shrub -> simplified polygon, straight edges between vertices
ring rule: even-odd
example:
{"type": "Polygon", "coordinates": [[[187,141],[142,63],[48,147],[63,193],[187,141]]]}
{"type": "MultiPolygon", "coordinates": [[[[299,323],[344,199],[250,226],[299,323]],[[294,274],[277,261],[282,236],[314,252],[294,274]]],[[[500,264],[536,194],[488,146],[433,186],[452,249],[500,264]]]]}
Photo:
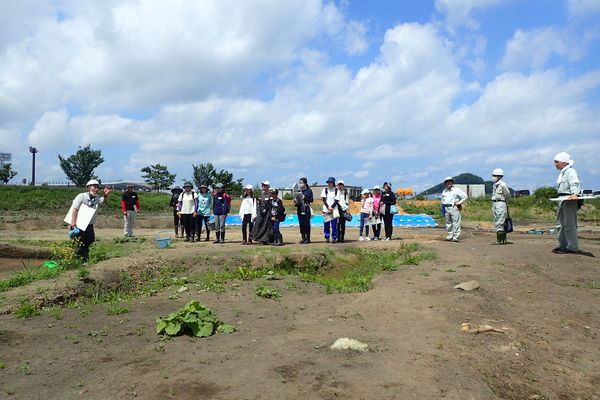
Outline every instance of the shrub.
{"type": "Polygon", "coordinates": [[[182,334],[189,333],[197,337],[205,337],[213,335],[216,332],[227,333],[231,333],[235,331],[234,325],[228,325],[219,320],[212,310],[208,308],[203,304],[197,301],[190,301],[178,311],[165,317],[161,317],[156,320],[157,325],[156,330],[157,334],[165,334],[171,336],[182,334]]]}

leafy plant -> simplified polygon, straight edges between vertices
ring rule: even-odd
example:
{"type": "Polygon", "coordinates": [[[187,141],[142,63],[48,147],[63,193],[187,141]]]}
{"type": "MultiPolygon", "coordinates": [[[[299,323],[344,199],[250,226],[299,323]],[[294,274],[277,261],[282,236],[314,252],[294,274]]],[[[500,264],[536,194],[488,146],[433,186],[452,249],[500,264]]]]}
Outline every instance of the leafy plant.
{"type": "Polygon", "coordinates": [[[126,313],[129,311],[128,308],[124,307],[122,307],[115,305],[113,305],[107,309],[107,315],[116,315],[124,313],[126,313]]]}
{"type": "Polygon", "coordinates": [[[29,302],[26,301],[22,303],[21,304],[15,311],[18,317],[23,318],[29,318],[34,316],[39,315],[40,312],[36,306],[29,302]]]}
{"type": "Polygon", "coordinates": [[[156,320],[157,325],[156,330],[157,334],[165,334],[169,336],[173,336],[181,334],[190,334],[196,337],[205,337],[213,335],[216,332],[227,333],[231,333],[235,331],[235,326],[226,324],[219,320],[212,310],[198,301],[193,300],[189,302],[177,312],[172,313],[165,317],[161,317],[156,320]]]}
{"type": "Polygon", "coordinates": [[[281,293],[276,289],[262,286],[258,286],[255,291],[256,295],[257,295],[264,298],[271,299],[281,297],[281,293]]]}
{"type": "Polygon", "coordinates": [[[89,269],[85,268],[80,268],[77,273],[77,277],[80,279],[84,280],[89,277],[90,273],[89,269]]]}

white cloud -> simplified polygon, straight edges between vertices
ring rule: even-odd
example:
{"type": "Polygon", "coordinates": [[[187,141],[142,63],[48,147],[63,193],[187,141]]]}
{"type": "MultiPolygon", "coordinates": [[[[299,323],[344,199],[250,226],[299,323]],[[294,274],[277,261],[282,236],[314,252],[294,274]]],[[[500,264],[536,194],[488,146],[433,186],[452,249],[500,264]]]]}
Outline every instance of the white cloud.
{"type": "Polygon", "coordinates": [[[600,13],[600,0],[567,0],[567,4],[569,15],[573,18],[588,18],[600,13]]]}
{"type": "Polygon", "coordinates": [[[446,15],[447,23],[451,26],[465,26],[469,28],[475,29],[479,27],[478,23],[471,17],[471,13],[475,10],[488,8],[507,1],[508,0],[436,0],[435,3],[436,10],[441,13],[446,15]]]}
{"type": "Polygon", "coordinates": [[[500,63],[501,67],[505,69],[519,69],[526,67],[538,69],[546,65],[552,56],[558,56],[573,62],[585,54],[582,41],[571,37],[570,38],[568,33],[555,27],[546,27],[527,31],[517,30],[507,44],[505,53],[500,63]]]}

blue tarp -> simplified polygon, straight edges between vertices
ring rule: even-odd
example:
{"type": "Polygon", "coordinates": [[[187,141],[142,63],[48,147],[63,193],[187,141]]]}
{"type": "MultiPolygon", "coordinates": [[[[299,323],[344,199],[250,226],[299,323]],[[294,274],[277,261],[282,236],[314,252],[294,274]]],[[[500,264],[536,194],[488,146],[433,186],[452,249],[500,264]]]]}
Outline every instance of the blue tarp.
{"type": "MultiPolygon", "coordinates": [[[[434,227],[438,226],[434,219],[428,215],[424,214],[414,215],[407,215],[395,214],[393,220],[393,226],[400,227],[434,227]]],[[[294,227],[299,226],[298,218],[297,215],[288,215],[285,221],[280,223],[280,227],[294,227]]],[[[236,215],[234,216],[228,216],[226,222],[227,225],[237,226],[241,225],[241,218],[236,215]]],[[[353,220],[346,223],[346,227],[360,227],[360,215],[353,215],[353,220]]],[[[323,226],[323,217],[320,215],[315,215],[311,220],[311,226],[323,226]]]]}

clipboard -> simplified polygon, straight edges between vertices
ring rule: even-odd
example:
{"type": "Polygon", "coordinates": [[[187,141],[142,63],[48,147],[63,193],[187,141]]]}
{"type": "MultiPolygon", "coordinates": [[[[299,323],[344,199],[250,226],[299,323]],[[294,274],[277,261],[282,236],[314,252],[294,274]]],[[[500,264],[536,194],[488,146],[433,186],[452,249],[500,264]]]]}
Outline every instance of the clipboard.
{"type": "MultiPolygon", "coordinates": [[[[83,231],[87,228],[97,211],[97,209],[89,207],[85,204],[82,204],[79,209],[76,222],[76,227],[83,231]]],[[[72,221],[73,206],[72,205],[63,221],[70,225],[72,221]]]]}

